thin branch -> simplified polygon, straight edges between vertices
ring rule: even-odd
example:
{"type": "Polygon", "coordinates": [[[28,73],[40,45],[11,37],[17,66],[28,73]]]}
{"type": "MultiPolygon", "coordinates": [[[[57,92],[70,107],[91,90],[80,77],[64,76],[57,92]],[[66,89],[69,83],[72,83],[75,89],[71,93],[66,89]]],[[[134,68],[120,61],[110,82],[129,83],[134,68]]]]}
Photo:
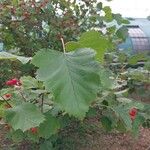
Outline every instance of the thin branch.
{"type": "Polygon", "coordinates": [[[0,96],[3,100],[4,101],[11,107],[12,107],[10,103],[2,96],[0,96]]]}
{"type": "Polygon", "coordinates": [[[63,49],[64,55],[66,53],[65,44],[64,45],[64,40],[61,36],[62,47],[63,45],[63,49]]]}
{"type": "Polygon", "coordinates": [[[114,112],[116,111],[110,106],[104,105],[102,104],[98,104],[98,106],[104,107],[108,107],[107,108],[112,110],[114,112]]]}
{"type": "Polygon", "coordinates": [[[22,92],[19,90],[19,92],[22,97],[25,103],[27,100],[24,96],[22,92]]]}
{"type": "Polygon", "coordinates": [[[42,94],[42,99],[41,103],[42,101],[41,106],[41,112],[43,113],[44,100],[44,94],[42,94]]]}

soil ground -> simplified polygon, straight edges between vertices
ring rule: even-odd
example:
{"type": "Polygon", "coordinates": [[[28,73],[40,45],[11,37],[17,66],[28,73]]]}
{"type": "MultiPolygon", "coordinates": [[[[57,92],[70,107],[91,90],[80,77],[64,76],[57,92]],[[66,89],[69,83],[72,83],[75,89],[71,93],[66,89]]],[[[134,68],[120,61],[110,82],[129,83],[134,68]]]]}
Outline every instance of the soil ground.
{"type": "MultiPolygon", "coordinates": [[[[106,132],[99,129],[99,130],[92,131],[88,130],[87,131],[83,133],[79,132],[69,132],[71,133],[66,136],[64,133],[64,137],[62,136],[61,138],[63,139],[59,149],[62,150],[150,150],[150,129],[147,129],[141,128],[139,137],[137,139],[132,137],[128,132],[127,134],[121,133],[115,133],[117,132],[111,133],[106,133],[106,132]]],[[[1,129],[3,128],[1,126],[0,135],[0,150],[31,150],[28,144],[25,145],[15,146],[14,145],[10,140],[6,139],[5,138],[5,130],[1,129]]]]}

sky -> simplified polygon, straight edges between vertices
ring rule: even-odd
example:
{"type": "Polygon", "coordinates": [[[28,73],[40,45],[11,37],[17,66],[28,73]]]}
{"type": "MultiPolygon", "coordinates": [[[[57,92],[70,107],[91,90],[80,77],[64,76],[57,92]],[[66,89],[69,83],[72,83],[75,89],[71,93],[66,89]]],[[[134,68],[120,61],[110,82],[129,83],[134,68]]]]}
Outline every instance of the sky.
{"type": "Polygon", "coordinates": [[[110,2],[106,2],[106,0],[98,0],[105,3],[104,4],[104,5],[111,6],[111,8],[113,12],[114,13],[118,13],[122,14],[123,17],[130,17],[143,18],[147,18],[145,17],[150,16],[150,0],[113,0],[110,2]]]}

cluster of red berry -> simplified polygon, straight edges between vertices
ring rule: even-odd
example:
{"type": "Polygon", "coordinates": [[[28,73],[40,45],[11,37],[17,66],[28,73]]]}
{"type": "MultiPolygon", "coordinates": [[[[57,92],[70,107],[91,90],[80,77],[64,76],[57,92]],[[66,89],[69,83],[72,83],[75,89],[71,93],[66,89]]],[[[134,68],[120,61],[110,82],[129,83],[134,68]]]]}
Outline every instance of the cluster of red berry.
{"type": "Polygon", "coordinates": [[[132,121],[135,119],[138,112],[136,108],[132,108],[131,110],[130,108],[129,114],[132,121]]]}
{"type": "MultiPolygon", "coordinates": [[[[14,79],[8,80],[6,83],[7,86],[21,86],[22,85],[21,81],[15,78],[14,79]]],[[[6,100],[8,100],[12,98],[12,95],[8,93],[8,94],[3,95],[3,98],[6,100]]],[[[29,131],[30,131],[34,134],[36,134],[38,131],[39,130],[35,127],[31,128],[30,129],[29,131]]],[[[4,106],[6,109],[11,108],[13,107],[9,104],[5,104],[5,106],[4,106]]],[[[10,126],[8,125],[5,126],[9,126],[9,128],[10,130],[10,126]]]]}
{"type": "Polygon", "coordinates": [[[6,83],[7,86],[21,86],[22,85],[20,80],[19,80],[15,78],[14,79],[8,80],[6,83]]]}
{"type": "MultiPolygon", "coordinates": [[[[13,86],[20,87],[22,85],[20,80],[19,80],[15,78],[14,79],[8,80],[6,83],[7,86],[13,86]]],[[[4,98],[2,99],[9,100],[12,98],[12,94],[8,93],[2,96],[4,98]]],[[[8,103],[3,106],[7,109],[10,108],[12,108],[12,106],[7,102],[8,103]]]]}

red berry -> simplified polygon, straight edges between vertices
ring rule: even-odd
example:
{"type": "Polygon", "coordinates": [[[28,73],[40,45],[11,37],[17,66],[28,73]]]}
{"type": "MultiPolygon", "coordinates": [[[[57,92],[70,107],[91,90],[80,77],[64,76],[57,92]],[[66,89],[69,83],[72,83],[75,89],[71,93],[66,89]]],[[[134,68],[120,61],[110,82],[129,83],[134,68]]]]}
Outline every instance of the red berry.
{"type": "Polygon", "coordinates": [[[11,86],[13,85],[12,81],[10,80],[6,82],[6,85],[11,86]]]}
{"type": "Polygon", "coordinates": [[[36,134],[38,130],[36,127],[34,127],[29,130],[34,134],[36,134]]]}
{"type": "Polygon", "coordinates": [[[10,94],[6,94],[2,96],[7,100],[11,98],[13,96],[10,94]]]}
{"type": "Polygon", "coordinates": [[[7,80],[6,85],[11,86],[16,85],[18,81],[17,79],[13,79],[8,81],[7,80]]]}
{"type": "Polygon", "coordinates": [[[14,79],[11,80],[14,85],[17,84],[18,80],[14,78],[14,79]]]}
{"type": "Polygon", "coordinates": [[[21,84],[20,80],[18,80],[14,78],[15,79],[10,80],[5,83],[7,84],[5,85],[12,86],[16,85],[21,86],[21,84]]]}
{"type": "Polygon", "coordinates": [[[129,113],[131,120],[134,120],[137,114],[137,109],[135,108],[131,108],[133,109],[130,109],[129,113]]]}

